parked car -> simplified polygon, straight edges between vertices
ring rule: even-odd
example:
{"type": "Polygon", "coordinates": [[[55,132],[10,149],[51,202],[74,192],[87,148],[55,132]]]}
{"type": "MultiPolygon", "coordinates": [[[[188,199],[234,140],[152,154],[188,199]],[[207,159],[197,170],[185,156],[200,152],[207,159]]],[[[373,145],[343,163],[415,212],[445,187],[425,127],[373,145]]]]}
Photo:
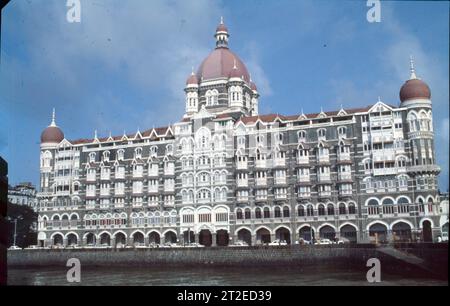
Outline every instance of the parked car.
{"type": "Polygon", "coordinates": [[[240,247],[249,246],[247,242],[240,240],[237,241],[230,245],[232,247],[240,247]]]}
{"type": "Polygon", "coordinates": [[[275,240],[269,243],[268,245],[272,246],[281,245],[287,245],[287,242],[285,240],[275,239],[275,240]]]}
{"type": "Polygon", "coordinates": [[[299,239],[299,240],[294,243],[297,244],[304,245],[308,244],[311,244],[311,241],[306,240],[302,238],[299,239]]]}
{"type": "Polygon", "coordinates": [[[160,245],[154,242],[151,242],[149,245],[150,248],[156,248],[160,247],[160,245]]]}
{"type": "Polygon", "coordinates": [[[203,247],[205,246],[198,243],[194,242],[195,243],[186,244],[185,247],[203,247]]]}
{"type": "Polygon", "coordinates": [[[350,242],[350,240],[346,238],[342,237],[337,241],[337,244],[349,244],[350,242]]]}
{"type": "Polygon", "coordinates": [[[323,245],[329,245],[334,243],[329,239],[321,239],[317,241],[316,244],[323,245]]]}
{"type": "Polygon", "coordinates": [[[7,249],[10,250],[21,250],[23,249],[15,245],[12,246],[7,249]]]}
{"type": "Polygon", "coordinates": [[[442,242],[448,242],[448,232],[442,232],[442,242]]]}

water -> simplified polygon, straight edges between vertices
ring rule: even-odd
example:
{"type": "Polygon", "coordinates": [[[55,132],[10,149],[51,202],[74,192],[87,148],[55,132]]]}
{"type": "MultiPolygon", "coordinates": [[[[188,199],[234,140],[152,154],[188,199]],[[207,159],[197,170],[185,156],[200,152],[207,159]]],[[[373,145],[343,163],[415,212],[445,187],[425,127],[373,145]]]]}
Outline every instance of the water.
{"type": "MultiPolygon", "coordinates": [[[[371,285],[366,280],[366,269],[342,268],[332,265],[319,265],[304,267],[244,268],[228,268],[206,267],[184,268],[176,267],[166,268],[116,267],[109,268],[101,267],[82,267],[81,274],[81,283],[76,285],[144,285],[151,286],[155,285],[182,286],[215,286],[219,285],[244,286],[275,286],[279,285],[302,286],[308,285],[313,286],[336,285],[341,286],[364,285],[371,285]]],[[[75,285],[66,281],[66,273],[68,268],[64,267],[43,268],[8,268],[8,285],[75,285]]],[[[413,286],[432,285],[448,285],[447,281],[382,273],[381,277],[382,281],[376,285],[408,285],[413,286]]]]}

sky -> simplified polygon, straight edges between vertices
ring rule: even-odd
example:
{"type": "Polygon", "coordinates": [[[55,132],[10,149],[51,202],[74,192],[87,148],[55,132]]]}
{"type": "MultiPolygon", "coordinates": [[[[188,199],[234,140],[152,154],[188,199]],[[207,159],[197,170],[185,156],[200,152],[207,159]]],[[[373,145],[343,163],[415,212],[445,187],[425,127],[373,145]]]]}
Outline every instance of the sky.
{"type": "Polygon", "coordinates": [[[233,0],[229,1],[185,0],[151,1],[81,0],[81,19],[79,23],[69,23],[66,18],[68,8],[65,0],[12,0],[2,11],[0,70],[0,155],[9,162],[9,178],[11,185],[25,180],[37,184],[39,180],[39,141],[42,130],[50,124],[52,108],[56,107],[56,121],[68,139],[93,138],[96,129],[99,136],[118,135],[170,124],[180,120],[184,112],[184,85],[192,66],[197,69],[202,60],[213,50],[215,29],[222,15],[230,33],[230,48],[237,53],[246,64],[260,92],[260,113],[299,114],[303,108],[305,113],[324,111],[372,105],[380,98],[384,103],[399,105],[398,90],[409,77],[409,56],[414,56],[417,75],[431,86],[437,161],[442,170],[438,181],[442,191],[449,189],[449,2],[381,1],[381,21],[369,24],[366,17],[369,8],[364,1],[233,0]]]}

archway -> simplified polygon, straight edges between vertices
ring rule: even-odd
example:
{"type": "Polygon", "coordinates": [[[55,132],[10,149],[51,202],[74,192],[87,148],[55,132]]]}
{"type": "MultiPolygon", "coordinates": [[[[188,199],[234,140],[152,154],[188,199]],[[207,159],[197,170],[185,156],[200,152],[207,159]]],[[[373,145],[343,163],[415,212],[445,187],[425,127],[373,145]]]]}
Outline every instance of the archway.
{"type": "Polygon", "coordinates": [[[432,242],[432,232],[431,223],[429,220],[425,220],[422,224],[422,231],[423,241],[426,242],[432,242]]]}
{"type": "Polygon", "coordinates": [[[321,227],[319,233],[320,238],[323,239],[329,239],[334,242],[336,235],[335,229],[328,225],[324,225],[326,226],[321,227]]]}
{"type": "Polygon", "coordinates": [[[92,233],[88,233],[86,236],[86,245],[90,246],[94,246],[96,242],[96,238],[94,234],[92,233]]]}
{"type": "Polygon", "coordinates": [[[311,241],[313,237],[314,239],[315,234],[314,229],[313,229],[309,226],[303,226],[299,231],[299,238],[301,238],[306,241],[311,241]]]}
{"type": "Polygon", "coordinates": [[[412,239],[411,228],[407,223],[403,222],[398,222],[392,226],[392,232],[394,241],[405,242],[410,242],[412,239]]]}
{"type": "Polygon", "coordinates": [[[155,245],[159,245],[160,243],[160,237],[159,233],[155,232],[151,232],[149,235],[149,243],[153,245],[153,244],[155,245]]]}
{"type": "Polygon", "coordinates": [[[72,233],[67,236],[67,245],[69,246],[73,246],[77,245],[78,241],[77,236],[74,234],[72,233]]]}
{"type": "Polygon", "coordinates": [[[258,241],[262,243],[270,243],[271,241],[271,236],[269,230],[268,230],[265,228],[260,228],[256,233],[257,242],[258,241]]]}
{"type": "Polygon", "coordinates": [[[203,230],[201,230],[199,234],[199,242],[200,244],[205,246],[208,247],[212,245],[212,236],[210,231],[205,229],[203,230]]]}
{"type": "Polygon", "coordinates": [[[247,229],[244,228],[244,229],[239,230],[237,233],[238,240],[246,242],[250,247],[251,243],[251,232],[247,229]]]}
{"type": "Polygon", "coordinates": [[[357,241],[357,231],[355,227],[348,224],[341,227],[340,232],[340,237],[342,237],[348,239],[350,243],[356,243],[357,241]]]}
{"type": "Polygon", "coordinates": [[[115,246],[118,247],[124,247],[126,244],[126,239],[125,235],[121,232],[118,232],[115,236],[115,246]]]}
{"type": "Polygon", "coordinates": [[[227,231],[225,230],[218,230],[216,235],[217,243],[216,241],[217,246],[228,246],[229,242],[229,235],[227,231]]]}
{"type": "Polygon", "coordinates": [[[103,233],[102,235],[101,233],[100,240],[100,244],[103,246],[110,246],[111,244],[111,238],[109,234],[107,233],[103,233]]]}
{"type": "Polygon", "coordinates": [[[145,245],[144,236],[141,232],[137,232],[133,234],[133,242],[135,246],[141,246],[145,245]]]}
{"type": "Polygon", "coordinates": [[[387,242],[387,227],[384,225],[380,223],[374,223],[369,229],[369,235],[373,240],[374,242],[383,243],[387,242]]]}
{"type": "Polygon", "coordinates": [[[276,239],[278,239],[281,241],[286,241],[286,243],[291,244],[291,237],[290,232],[287,228],[283,227],[282,227],[278,229],[277,229],[275,233],[276,239]]]}
{"type": "Polygon", "coordinates": [[[55,234],[53,237],[53,245],[56,246],[63,246],[63,236],[60,234],[55,234]]]}
{"type": "Polygon", "coordinates": [[[175,233],[171,231],[169,231],[165,233],[164,237],[165,243],[177,243],[177,237],[175,233]]]}
{"type": "Polygon", "coordinates": [[[195,235],[193,231],[191,230],[187,231],[184,231],[183,234],[184,243],[187,244],[196,242],[195,241],[195,235]]]}

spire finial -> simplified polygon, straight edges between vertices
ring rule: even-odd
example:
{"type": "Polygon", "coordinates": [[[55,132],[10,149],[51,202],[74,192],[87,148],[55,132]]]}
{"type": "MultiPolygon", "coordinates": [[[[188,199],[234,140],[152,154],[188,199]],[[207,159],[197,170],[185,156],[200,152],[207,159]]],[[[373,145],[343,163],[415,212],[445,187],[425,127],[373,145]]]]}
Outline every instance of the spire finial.
{"type": "Polygon", "coordinates": [[[55,108],[53,108],[52,115],[52,120],[50,126],[56,126],[55,115],[55,108]]]}
{"type": "Polygon", "coordinates": [[[302,106],[301,111],[301,115],[303,116],[304,115],[304,111],[302,106]]]}
{"type": "Polygon", "coordinates": [[[112,133],[113,132],[109,131],[109,138],[112,138],[112,133]]]}
{"type": "Polygon", "coordinates": [[[378,96],[378,102],[381,102],[381,98],[382,97],[378,96]]]}
{"type": "Polygon", "coordinates": [[[224,24],[224,20],[222,15],[220,19],[220,24],[224,24]]]}
{"type": "Polygon", "coordinates": [[[94,132],[94,139],[97,139],[98,138],[97,131],[96,129],[94,132]]]}
{"type": "Polygon", "coordinates": [[[410,79],[416,79],[417,77],[415,73],[414,60],[412,55],[410,55],[410,79]]]}
{"type": "Polygon", "coordinates": [[[191,66],[191,75],[194,75],[194,68],[195,67],[191,66]]]}
{"type": "Polygon", "coordinates": [[[323,113],[323,107],[322,106],[320,107],[321,113],[323,113]]]}

